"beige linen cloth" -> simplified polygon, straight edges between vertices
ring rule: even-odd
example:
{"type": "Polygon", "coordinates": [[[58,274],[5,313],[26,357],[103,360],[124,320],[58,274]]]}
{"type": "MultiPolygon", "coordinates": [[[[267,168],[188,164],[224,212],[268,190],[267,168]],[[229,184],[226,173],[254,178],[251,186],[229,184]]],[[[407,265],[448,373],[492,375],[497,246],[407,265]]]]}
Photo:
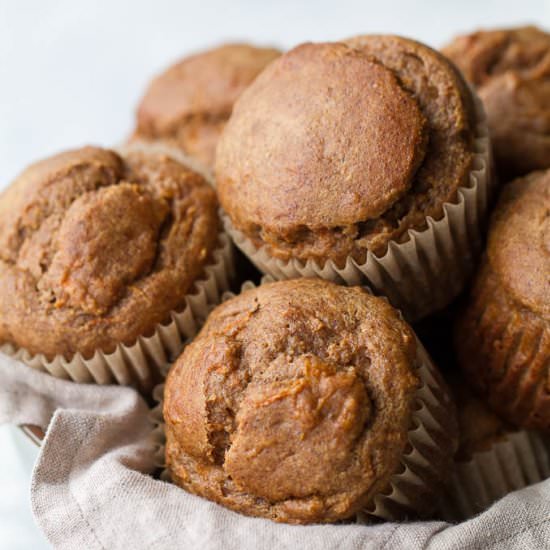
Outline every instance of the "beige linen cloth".
{"type": "Polygon", "coordinates": [[[550,480],[508,495],[478,517],[457,525],[442,522],[384,523],[369,526],[356,524],[292,526],[239,515],[152,477],[154,449],[147,405],[134,390],[117,386],[78,385],[35,371],[0,353],[0,421],[16,424],[32,424],[48,428],[32,478],[31,500],[34,516],[43,533],[56,549],[179,549],[268,550],[281,548],[305,550],[414,549],[420,548],[465,549],[550,548],[550,480]]]}

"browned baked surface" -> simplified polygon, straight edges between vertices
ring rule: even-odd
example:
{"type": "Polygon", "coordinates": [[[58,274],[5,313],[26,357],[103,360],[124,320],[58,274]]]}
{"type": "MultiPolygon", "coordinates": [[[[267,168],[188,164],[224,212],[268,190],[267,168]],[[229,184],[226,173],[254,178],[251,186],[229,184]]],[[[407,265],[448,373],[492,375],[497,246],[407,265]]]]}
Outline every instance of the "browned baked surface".
{"type": "Polygon", "coordinates": [[[173,310],[183,305],[184,297],[203,270],[216,244],[219,225],[215,194],[203,178],[162,154],[129,153],[123,157],[106,149],[87,147],[63,153],[39,162],[26,169],[0,197],[0,342],[8,342],[27,349],[32,353],[43,353],[49,358],[62,353],[68,360],[77,351],[89,358],[97,349],[112,352],[117,343],[132,343],[138,336],[149,332],[173,310]]]}
{"type": "Polygon", "coordinates": [[[492,218],[486,257],[478,275],[467,307],[457,325],[455,333],[457,355],[462,368],[473,385],[500,415],[515,425],[550,431],[550,171],[534,173],[508,184],[504,189],[492,218]]]}
{"type": "Polygon", "coordinates": [[[329,258],[341,265],[348,255],[362,262],[368,249],[379,255],[384,253],[389,241],[407,239],[407,229],[424,229],[427,216],[441,218],[443,203],[454,200],[458,186],[467,184],[472,159],[474,128],[474,109],[471,96],[459,74],[446,59],[429,48],[411,40],[389,36],[368,36],[352,39],[346,43],[302,44],[273,62],[240,97],[219,143],[216,173],[220,201],[237,229],[242,231],[258,246],[267,246],[270,254],[278,258],[316,259],[320,264],[329,258]]]}
{"type": "Polygon", "coordinates": [[[458,37],[444,49],[443,53],[453,60],[463,72],[466,78],[476,86],[486,108],[495,155],[499,170],[504,177],[524,174],[533,170],[550,167],[550,35],[535,27],[523,27],[514,29],[482,31],[458,37]]]}
{"type": "MultiPolygon", "coordinates": [[[[317,279],[301,279],[267,284],[245,292],[216,308],[195,340],[185,350],[171,370],[165,386],[164,415],[166,426],[166,462],[177,485],[243,513],[293,523],[328,522],[348,517],[371,503],[373,497],[388,488],[388,480],[400,467],[400,460],[406,451],[419,380],[416,370],[416,342],[411,329],[385,301],[374,297],[358,287],[348,288],[317,279]]],[[[435,477],[442,477],[448,466],[439,456],[432,465],[435,477]]],[[[454,449],[448,449],[449,460],[454,449]]]]}
{"type": "Polygon", "coordinates": [[[234,102],[265,66],[279,55],[280,51],[270,48],[261,48],[243,44],[227,44],[186,58],[171,67],[152,81],[139,106],[137,113],[137,125],[135,137],[143,139],[166,140],[178,146],[186,153],[196,158],[208,167],[213,167],[216,145],[220,134],[231,113],[234,102]]]}

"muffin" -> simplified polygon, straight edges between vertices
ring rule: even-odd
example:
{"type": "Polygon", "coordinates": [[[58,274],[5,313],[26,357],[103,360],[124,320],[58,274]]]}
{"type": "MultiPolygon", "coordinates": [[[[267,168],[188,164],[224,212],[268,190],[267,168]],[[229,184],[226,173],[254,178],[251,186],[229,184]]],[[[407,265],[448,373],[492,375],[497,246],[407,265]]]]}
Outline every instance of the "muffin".
{"type": "Polygon", "coordinates": [[[263,68],[280,54],[279,50],[271,48],[262,48],[244,44],[227,44],[186,58],[171,67],[152,81],[139,106],[137,113],[137,126],[133,139],[159,140],[179,147],[182,151],[195,159],[204,167],[211,170],[214,162],[217,140],[230,115],[235,101],[263,68]]]}
{"type": "Polygon", "coordinates": [[[456,402],[459,431],[459,447],[456,457],[456,466],[451,483],[443,501],[443,515],[446,519],[459,520],[467,519],[489,507],[492,503],[509,493],[545,479],[550,475],[550,442],[535,432],[519,430],[496,415],[481,398],[475,395],[461,377],[456,375],[448,380],[456,402]]]}
{"type": "Polygon", "coordinates": [[[87,147],[59,154],[30,166],[0,196],[0,343],[14,351],[24,350],[26,359],[49,370],[88,382],[99,376],[103,382],[148,383],[152,377],[147,365],[166,362],[168,355],[181,351],[181,338],[174,338],[192,327],[196,309],[204,308],[205,284],[213,300],[226,287],[225,272],[230,269],[227,242],[222,246],[215,193],[203,178],[167,155],[128,150],[121,153],[96,147],[87,147]],[[187,303],[190,294],[198,294],[192,305],[187,303]],[[120,349],[121,345],[138,347],[134,350],[120,349]]]}
{"type": "Polygon", "coordinates": [[[548,364],[550,356],[550,217],[550,171],[531,173],[505,186],[493,215],[489,232],[487,250],[465,309],[457,323],[455,334],[456,352],[460,366],[473,386],[497,413],[515,426],[550,431],[550,382],[548,376],[548,364]]]}
{"type": "Polygon", "coordinates": [[[482,31],[459,37],[442,50],[462,71],[466,78],[476,87],[485,107],[498,169],[502,177],[506,179],[550,166],[550,35],[535,27],[531,26],[504,30],[482,31]]]}
{"type": "Polygon", "coordinates": [[[456,404],[459,433],[459,446],[456,457],[459,462],[469,461],[477,453],[490,450],[495,444],[504,440],[507,434],[518,429],[503,420],[480,398],[473,392],[463,378],[455,373],[448,381],[456,404]]]}
{"type": "Polygon", "coordinates": [[[359,512],[390,519],[429,514],[436,494],[449,474],[456,441],[455,411],[440,378],[407,324],[389,304],[358,287],[349,288],[318,279],[301,279],[269,283],[246,291],[217,307],[209,316],[204,327],[171,368],[164,390],[164,414],[166,437],[166,463],[173,481],[187,490],[245,514],[291,523],[331,522],[346,519],[359,512]]]}
{"type": "Polygon", "coordinates": [[[454,67],[440,54],[423,45],[404,38],[388,36],[364,36],[342,43],[302,44],[270,64],[239,99],[219,142],[216,165],[216,180],[220,201],[227,215],[223,222],[234,240],[261,270],[279,279],[314,275],[351,284],[367,282],[383,293],[410,318],[418,318],[445,305],[460,289],[476,246],[477,222],[464,215],[466,207],[482,220],[486,193],[488,156],[487,139],[477,139],[483,132],[472,94],[454,67]]]}

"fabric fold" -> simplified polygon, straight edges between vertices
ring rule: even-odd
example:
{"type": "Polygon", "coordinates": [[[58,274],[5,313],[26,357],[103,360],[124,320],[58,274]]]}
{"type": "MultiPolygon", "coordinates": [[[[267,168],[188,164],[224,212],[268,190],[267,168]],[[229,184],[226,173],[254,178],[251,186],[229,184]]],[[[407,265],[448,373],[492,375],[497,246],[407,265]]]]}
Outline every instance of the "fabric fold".
{"type": "Polygon", "coordinates": [[[353,524],[294,526],[239,515],[152,477],[155,447],[147,402],[132,388],[78,384],[54,378],[0,354],[0,423],[26,424],[48,427],[33,474],[31,489],[31,502],[36,521],[44,534],[55,548],[66,549],[155,549],[174,548],[235,550],[284,548],[310,550],[346,549],[487,548],[519,547],[544,548],[550,538],[550,480],[508,495],[482,514],[468,521],[455,525],[439,521],[366,525],[353,524]]]}

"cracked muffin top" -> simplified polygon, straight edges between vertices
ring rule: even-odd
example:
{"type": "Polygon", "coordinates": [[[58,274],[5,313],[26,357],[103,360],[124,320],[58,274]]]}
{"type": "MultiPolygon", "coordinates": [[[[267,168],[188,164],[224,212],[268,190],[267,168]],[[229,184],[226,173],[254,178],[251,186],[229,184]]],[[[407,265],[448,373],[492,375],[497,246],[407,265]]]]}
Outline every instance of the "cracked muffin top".
{"type": "Polygon", "coordinates": [[[86,147],[57,155],[30,166],[0,196],[0,343],[10,343],[34,353],[44,353],[49,359],[62,354],[69,360],[78,351],[88,359],[97,348],[110,353],[118,343],[132,344],[138,336],[151,332],[158,323],[165,321],[171,311],[184,305],[184,298],[210,258],[217,241],[219,226],[215,194],[203,178],[165,155],[131,151],[121,154],[95,147],[86,147]]]}
{"type": "Polygon", "coordinates": [[[442,50],[461,70],[466,78],[477,88],[486,110],[497,164],[501,175],[507,178],[550,166],[550,35],[535,27],[530,26],[512,29],[481,31],[458,37],[442,50]]]}
{"type": "MultiPolygon", "coordinates": [[[[412,330],[389,304],[358,287],[347,288],[323,280],[306,278],[266,284],[240,294],[214,309],[196,339],[187,347],[171,369],[165,386],[164,411],[167,438],[166,458],[173,480],[185,489],[247,514],[293,523],[336,521],[350,516],[371,503],[374,496],[387,489],[390,477],[400,469],[400,460],[407,451],[413,412],[418,405],[416,393],[421,383],[417,372],[416,341],[412,330]]],[[[441,464],[434,458],[432,470],[441,472],[441,464]]]]}
{"type": "Polygon", "coordinates": [[[232,110],[234,102],[265,66],[281,53],[276,49],[255,47],[247,44],[227,44],[186,58],[171,67],[152,81],[137,110],[137,126],[135,137],[144,139],[167,140],[178,146],[186,153],[198,160],[207,167],[212,168],[218,138],[232,110]]]}
{"type": "Polygon", "coordinates": [[[458,187],[468,184],[474,148],[475,110],[471,94],[456,69],[440,54],[417,42],[395,36],[362,36],[343,43],[303,44],[285,54],[268,66],[239,99],[219,143],[216,165],[217,187],[221,203],[234,225],[258,246],[267,246],[270,255],[285,260],[291,258],[314,259],[322,263],[329,258],[341,265],[348,256],[363,262],[367,249],[382,256],[390,240],[406,240],[408,229],[424,229],[428,215],[438,219],[443,215],[442,204],[454,200],[458,187]]]}

